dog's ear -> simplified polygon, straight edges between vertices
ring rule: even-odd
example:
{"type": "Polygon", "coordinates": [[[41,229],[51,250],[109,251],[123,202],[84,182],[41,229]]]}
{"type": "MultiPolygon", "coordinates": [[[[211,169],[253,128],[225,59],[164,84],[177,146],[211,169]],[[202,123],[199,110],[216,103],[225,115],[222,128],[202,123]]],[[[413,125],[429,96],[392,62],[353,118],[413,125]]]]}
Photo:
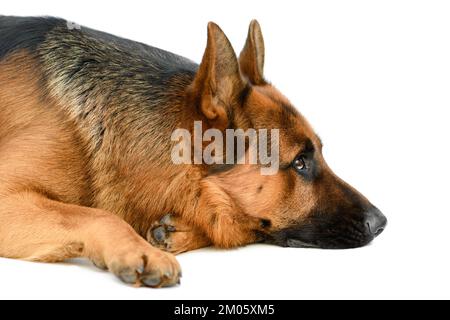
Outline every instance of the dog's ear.
{"type": "Polygon", "coordinates": [[[250,24],[247,38],[245,46],[240,55],[239,60],[240,68],[243,75],[247,77],[252,84],[257,85],[263,85],[267,83],[264,79],[264,70],[265,50],[264,41],[260,25],[256,20],[252,20],[250,24]]]}
{"type": "Polygon", "coordinates": [[[207,46],[200,66],[191,88],[197,99],[201,111],[214,127],[225,129],[231,120],[228,116],[232,114],[232,108],[236,106],[239,102],[239,98],[246,86],[246,84],[240,75],[238,60],[230,42],[221,29],[215,23],[211,22],[208,25],[208,35],[207,46]]]}

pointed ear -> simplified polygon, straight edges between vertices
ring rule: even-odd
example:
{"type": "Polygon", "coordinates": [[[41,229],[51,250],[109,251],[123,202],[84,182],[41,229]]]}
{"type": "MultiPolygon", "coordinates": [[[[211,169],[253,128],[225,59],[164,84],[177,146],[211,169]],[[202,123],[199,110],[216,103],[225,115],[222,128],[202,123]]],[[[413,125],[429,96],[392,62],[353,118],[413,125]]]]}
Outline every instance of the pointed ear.
{"type": "Polygon", "coordinates": [[[239,97],[245,88],[245,83],[240,74],[239,67],[236,55],[228,39],[221,29],[214,23],[210,22],[208,25],[208,35],[207,46],[197,74],[191,87],[191,91],[195,96],[202,112],[212,125],[218,128],[226,128],[230,119],[231,109],[239,103],[239,97]]]}
{"type": "Polygon", "coordinates": [[[248,35],[245,46],[240,55],[239,62],[241,71],[243,75],[247,77],[252,84],[257,85],[262,85],[266,84],[263,71],[264,67],[265,51],[264,41],[261,29],[259,24],[256,20],[252,20],[249,27],[248,35]]]}

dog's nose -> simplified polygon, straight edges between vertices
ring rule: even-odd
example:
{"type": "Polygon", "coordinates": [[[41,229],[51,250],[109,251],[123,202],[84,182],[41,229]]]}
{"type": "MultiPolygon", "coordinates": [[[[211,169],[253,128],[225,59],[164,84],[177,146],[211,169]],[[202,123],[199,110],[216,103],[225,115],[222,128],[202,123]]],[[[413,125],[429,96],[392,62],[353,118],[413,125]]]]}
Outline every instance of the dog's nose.
{"type": "Polygon", "coordinates": [[[366,218],[365,223],[368,233],[375,237],[381,234],[384,230],[387,224],[387,218],[382,214],[380,210],[374,207],[373,206],[366,214],[366,218]]]}

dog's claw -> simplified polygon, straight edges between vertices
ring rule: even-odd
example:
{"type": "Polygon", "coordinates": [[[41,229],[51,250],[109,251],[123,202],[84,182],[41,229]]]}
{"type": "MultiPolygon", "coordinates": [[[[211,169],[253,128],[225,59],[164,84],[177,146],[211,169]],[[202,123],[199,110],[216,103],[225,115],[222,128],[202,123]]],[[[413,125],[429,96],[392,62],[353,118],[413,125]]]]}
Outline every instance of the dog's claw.
{"type": "Polygon", "coordinates": [[[165,241],[166,235],[165,228],[162,226],[156,228],[151,232],[153,233],[153,237],[156,241],[161,243],[165,241]]]}
{"type": "Polygon", "coordinates": [[[168,215],[163,216],[160,221],[160,224],[165,225],[170,225],[172,221],[171,220],[172,217],[171,214],[166,214],[168,215]]]}
{"type": "Polygon", "coordinates": [[[159,277],[147,277],[149,278],[144,278],[141,280],[146,286],[151,287],[158,287],[160,285],[161,281],[159,277]]]}

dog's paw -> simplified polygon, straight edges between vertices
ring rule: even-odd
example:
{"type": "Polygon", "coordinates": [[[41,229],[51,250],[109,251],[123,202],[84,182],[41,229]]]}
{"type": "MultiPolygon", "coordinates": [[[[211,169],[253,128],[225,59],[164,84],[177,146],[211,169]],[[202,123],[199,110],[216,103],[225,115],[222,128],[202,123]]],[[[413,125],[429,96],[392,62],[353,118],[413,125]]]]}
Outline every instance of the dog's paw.
{"type": "Polygon", "coordinates": [[[172,233],[177,231],[173,218],[171,214],[166,214],[160,221],[154,222],[147,232],[147,240],[154,246],[161,249],[166,251],[170,251],[172,244],[172,233]]]}
{"type": "Polygon", "coordinates": [[[108,269],[119,277],[123,282],[139,286],[146,286],[155,288],[172,286],[180,283],[181,271],[180,267],[174,256],[168,253],[149,246],[151,248],[142,248],[117,256],[108,263],[108,269]]]}
{"type": "Polygon", "coordinates": [[[107,232],[102,236],[94,238],[89,243],[88,255],[92,262],[100,268],[108,270],[120,278],[123,282],[140,286],[146,286],[155,288],[172,286],[179,284],[181,275],[181,268],[174,255],[163,251],[151,245],[137,234],[131,227],[127,226],[123,228],[116,228],[107,232]]]}
{"type": "Polygon", "coordinates": [[[196,229],[189,226],[183,223],[180,218],[176,217],[171,214],[167,214],[159,221],[152,224],[147,233],[147,240],[154,246],[162,250],[176,254],[208,246],[210,245],[210,241],[205,236],[205,235],[196,229]]]}

